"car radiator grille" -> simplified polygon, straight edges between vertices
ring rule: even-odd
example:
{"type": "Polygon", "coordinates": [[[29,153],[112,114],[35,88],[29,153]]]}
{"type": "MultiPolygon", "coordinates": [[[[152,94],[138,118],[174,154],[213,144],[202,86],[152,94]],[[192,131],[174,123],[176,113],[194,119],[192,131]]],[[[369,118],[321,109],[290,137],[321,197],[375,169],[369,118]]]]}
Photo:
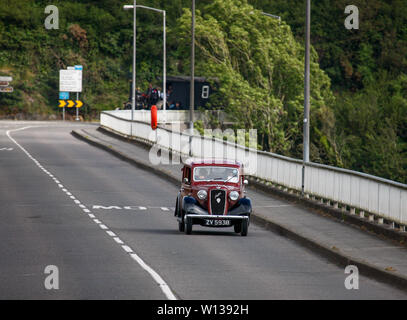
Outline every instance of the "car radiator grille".
{"type": "Polygon", "coordinates": [[[221,189],[212,189],[210,193],[210,199],[211,213],[214,215],[223,215],[225,211],[226,199],[226,191],[221,189]]]}

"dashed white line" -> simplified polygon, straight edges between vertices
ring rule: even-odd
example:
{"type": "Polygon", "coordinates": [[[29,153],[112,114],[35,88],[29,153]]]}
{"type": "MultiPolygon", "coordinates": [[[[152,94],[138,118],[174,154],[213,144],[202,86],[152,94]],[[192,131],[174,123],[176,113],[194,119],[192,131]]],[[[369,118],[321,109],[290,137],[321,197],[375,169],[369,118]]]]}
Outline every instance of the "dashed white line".
{"type": "Polygon", "coordinates": [[[124,244],[122,240],[120,238],[116,237],[112,238],[119,244],[124,244]]]}
{"type": "MultiPolygon", "coordinates": [[[[132,259],[136,261],[144,270],[148,272],[153,279],[159,286],[162,291],[169,300],[178,300],[168,285],[157,272],[148,265],[134,252],[132,248],[126,245],[121,239],[117,237],[115,233],[109,230],[107,226],[103,224],[100,220],[93,218],[95,217],[85,206],[81,205],[79,201],[65,188],[63,186],[59,180],[52,175],[23,147],[10,135],[10,132],[19,131],[27,129],[33,126],[28,126],[20,128],[6,131],[6,134],[10,140],[20,148],[43,172],[49,175],[52,179],[70,198],[74,200],[77,205],[82,208],[84,212],[89,213],[89,217],[103,229],[109,236],[114,237],[115,242],[119,243],[124,251],[130,255],[132,259]]],[[[147,210],[147,207],[139,207],[140,210],[147,210]]],[[[167,211],[168,208],[161,207],[162,210],[167,211]]]]}
{"type": "Polygon", "coordinates": [[[126,245],[122,245],[123,250],[124,250],[128,253],[133,253],[133,251],[130,247],[126,245]]]}

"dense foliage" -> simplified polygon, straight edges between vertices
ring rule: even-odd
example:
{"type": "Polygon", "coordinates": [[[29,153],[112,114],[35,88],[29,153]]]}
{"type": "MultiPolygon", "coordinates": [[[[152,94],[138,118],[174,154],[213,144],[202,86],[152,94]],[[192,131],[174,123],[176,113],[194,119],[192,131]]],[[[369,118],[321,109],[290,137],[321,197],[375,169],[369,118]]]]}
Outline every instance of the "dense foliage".
{"type": "MultiPolygon", "coordinates": [[[[332,144],[338,157],[333,164],[385,177],[407,183],[407,6],[405,0],[354,0],[350,2],[345,0],[312,1],[312,20],[311,41],[318,54],[320,67],[329,75],[337,100],[331,107],[335,115],[335,123],[332,144]],[[359,8],[359,30],[348,30],[344,27],[345,7],[351,3],[359,8]]],[[[279,15],[291,26],[298,41],[304,41],[305,0],[248,0],[251,4],[263,11],[279,15]]]]}
{"type": "MultiPolygon", "coordinates": [[[[407,183],[407,7],[404,0],[354,0],[351,4],[358,5],[360,14],[360,30],[348,30],[344,27],[346,0],[323,0],[312,2],[312,7],[311,124],[311,160],[366,172],[407,183]]],[[[196,25],[196,75],[217,78],[218,91],[211,101],[212,106],[222,105],[239,127],[258,128],[260,148],[295,157],[302,157],[302,134],[305,0],[197,0],[196,25]],[[281,23],[277,20],[261,15],[262,11],[282,16],[281,23]]],[[[0,116],[47,114],[61,114],[57,107],[58,89],[58,70],[81,63],[84,67],[84,92],[80,95],[87,105],[84,111],[86,119],[97,117],[99,111],[120,106],[128,98],[132,56],[133,19],[131,11],[123,11],[123,0],[0,0],[0,75],[13,75],[14,94],[0,94],[0,116]],[[45,7],[51,3],[59,8],[59,30],[44,29],[45,7]]],[[[168,33],[168,74],[189,74],[191,0],[144,0],[140,4],[167,10],[168,33]]],[[[159,84],[162,73],[162,15],[139,8],[137,15],[137,85],[144,89],[151,80],[159,84]]]]}

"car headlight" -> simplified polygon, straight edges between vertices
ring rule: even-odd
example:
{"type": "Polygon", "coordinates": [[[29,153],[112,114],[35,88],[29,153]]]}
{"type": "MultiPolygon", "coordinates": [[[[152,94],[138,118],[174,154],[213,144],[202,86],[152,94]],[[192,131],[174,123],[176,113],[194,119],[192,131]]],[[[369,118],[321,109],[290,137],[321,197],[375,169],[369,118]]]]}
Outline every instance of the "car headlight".
{"type": "Polygon", "coordinates": [[[234,201],[238,199],[239,195],[240,194],[236,191],[231,191],[233,192],[230,192],[229,196],[232,201],[234,201]]]}
{"type": "Polygon", "coordinates": [[[207,192],[204,190],[199,190],[197,194],[198,198],[201,200],[205,200],[207,196],[207,192]]]}

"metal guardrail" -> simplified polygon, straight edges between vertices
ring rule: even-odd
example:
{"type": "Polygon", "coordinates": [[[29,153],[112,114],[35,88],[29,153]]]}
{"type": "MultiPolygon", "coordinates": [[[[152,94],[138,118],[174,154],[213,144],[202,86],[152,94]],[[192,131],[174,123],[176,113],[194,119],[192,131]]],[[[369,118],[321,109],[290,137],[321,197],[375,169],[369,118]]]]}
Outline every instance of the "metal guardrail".
{"type": "MultiPolygon", "coordinates": [[[[177,132],[158,127],[156,132],[152,131],[148,123],[140,121],[132,121],[120,116],[120,111],[103,111],[101,115],[101,125],[128,136],[133,136],[153,144],[157,143],[164,148],[169,146],[171,150],[185,156],[189,154],[195,157],[208,156],[234,156],[246,164],[248,174],[258,179],[272,183],[297,192],[301,192],[302,186],[302,173],[303,161],[267,152],[252,149],[222,140],[177,132]],[[168,139],[162,137],[168,137],[174,142],[169,145],[168,139]],[[207,149],[210,141],[212,149],[207,149]],[[191,143],[191,150],[188,149],[191,143]]],[[[369,219],[376,217],[379,223],[388,222],[392,225],[397,222],[404,231],[407,224],[407,185],[370,175],[358,172],[315,163],[307,163],[305,167],[305,184],[304,189],[307,197],[319,198],[323,201],[332,202],[334,206],[347,210],[354,214],[359,211],[360,216],[368,215],[369,219]]]]}

